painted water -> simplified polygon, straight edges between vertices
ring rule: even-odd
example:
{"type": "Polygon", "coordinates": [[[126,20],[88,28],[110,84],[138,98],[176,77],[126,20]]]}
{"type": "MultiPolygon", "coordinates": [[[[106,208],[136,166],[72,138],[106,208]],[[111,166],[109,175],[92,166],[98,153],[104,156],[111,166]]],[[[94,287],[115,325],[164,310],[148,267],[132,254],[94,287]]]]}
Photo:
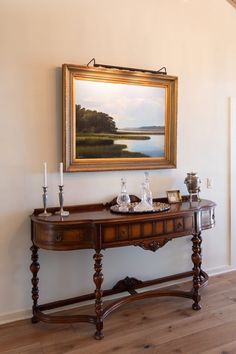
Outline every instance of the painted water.
{"type": "MultiPolygon", "coordinates": [[[[131,152],[139,152],[144,154],[149,157],[163,157],[164,155],[164,143],[165,135],[149,135],[150,139],[146,140],[129,140],[124,139],[120,140],[120,139],[114,141],[116,145],[117,144],[121,144],[127,145],[127,149],[123,149],[131,152]]],[[[147,133],[143,135],[147,136],[147,133]]]]}

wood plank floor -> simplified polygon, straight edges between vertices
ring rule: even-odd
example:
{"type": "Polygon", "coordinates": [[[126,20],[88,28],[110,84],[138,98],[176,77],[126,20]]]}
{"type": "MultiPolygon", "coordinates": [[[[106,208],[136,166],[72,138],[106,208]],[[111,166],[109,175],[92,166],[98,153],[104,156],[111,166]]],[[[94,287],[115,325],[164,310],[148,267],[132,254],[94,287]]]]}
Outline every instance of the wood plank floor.
{"type": "MultiPolygon", "coordinates": [[[[150,299],[132,303],[122,307],[105,320],[104,325],[105,338],[101,341],[93,340],[94,326],[86,323],[72,324],[49,324],[43,323],[31,324],[30,319],[0,326],[0,353],[9,354],[61,354],[65,353],[76,354],[107,354],[111,353],[126,354],[142,353],[169,354],[236,354],[236,272],[231,272],[210,278],[208,287],[201,290],[202,300],[202,310],[197,312],[191,309],[192,301],[187,299],[170,297],[150,299]]],[[[74,313],[93,313],[93,306],[87,306],[72,312],[74,313]]],[[[186,283],[176,286],[180,289],[189,289],[191,283],[186,283]]]]}

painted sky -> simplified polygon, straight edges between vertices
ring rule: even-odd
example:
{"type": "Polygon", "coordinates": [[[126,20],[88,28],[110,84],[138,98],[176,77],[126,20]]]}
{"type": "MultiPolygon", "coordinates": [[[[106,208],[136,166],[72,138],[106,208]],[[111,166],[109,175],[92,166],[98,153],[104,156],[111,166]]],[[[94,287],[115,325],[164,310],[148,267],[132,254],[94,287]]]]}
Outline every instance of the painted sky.
{"type": "Polygon", "coordinates": [[[158,87],[136,86],[137,85],[118,84],[80,80],[76,79],[75,84],[76,93],[75,94],[76,104],[80,104],[84,108],[106,113],[113,117],[116,123],[117,129],[145,126],[153,126],[151,125],[161,126],[165,126],[165,89],[158,87]]]}

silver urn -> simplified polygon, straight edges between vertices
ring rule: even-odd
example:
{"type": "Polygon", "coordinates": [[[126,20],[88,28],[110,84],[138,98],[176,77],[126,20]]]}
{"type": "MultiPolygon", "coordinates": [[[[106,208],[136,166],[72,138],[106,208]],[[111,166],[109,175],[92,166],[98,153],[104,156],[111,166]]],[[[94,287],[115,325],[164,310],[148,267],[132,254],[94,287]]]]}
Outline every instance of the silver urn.
{"type": "Polygon", "coordinates": [[[187,177],[185,178],[184,183],[186,184],[188,192],[189,192],[190,197],[190,201],[192,201],[192,199],[193,195],[197,195],[197,199],[198,201],[200,200],[199,195],[200,191],[200,187],[201,181],[197,174],[198,173],[192,172],[191,173],[187,173],[187,177]]]}

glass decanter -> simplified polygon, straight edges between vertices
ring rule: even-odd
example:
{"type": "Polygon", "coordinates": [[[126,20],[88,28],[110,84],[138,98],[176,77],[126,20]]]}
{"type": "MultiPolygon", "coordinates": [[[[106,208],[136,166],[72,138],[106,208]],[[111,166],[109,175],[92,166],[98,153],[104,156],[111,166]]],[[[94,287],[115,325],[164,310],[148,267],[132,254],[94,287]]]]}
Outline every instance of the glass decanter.
{"type": "Polygon", "coordinates": [[[153,202],[152,193],[150,189],[150,181],[149,174],[148,172],[144,172],[144,182],[146,190],[146,200],[149,205],[153,207],[153,202]]]}
{"type": "Polygon", "coordinates": [[[117,198],[117,203],[119,206],[119,211],[124,212],[128,211],[129,210],[130,198],[128,192],[127,194],[126,186],[126,182],[125,178],[121,178],[121,191],[117,198]]]}
{"type": "Polygon", "coordinates": [[[149,203],[148,198],[150,198],[150,196],[148,192],[147,187],[145,182],[144,181],[141,185],[141,199],[140,203],[139,203],[134,207],[134,211],[138,212],[153,211],[153,206],[149,203]]]}

